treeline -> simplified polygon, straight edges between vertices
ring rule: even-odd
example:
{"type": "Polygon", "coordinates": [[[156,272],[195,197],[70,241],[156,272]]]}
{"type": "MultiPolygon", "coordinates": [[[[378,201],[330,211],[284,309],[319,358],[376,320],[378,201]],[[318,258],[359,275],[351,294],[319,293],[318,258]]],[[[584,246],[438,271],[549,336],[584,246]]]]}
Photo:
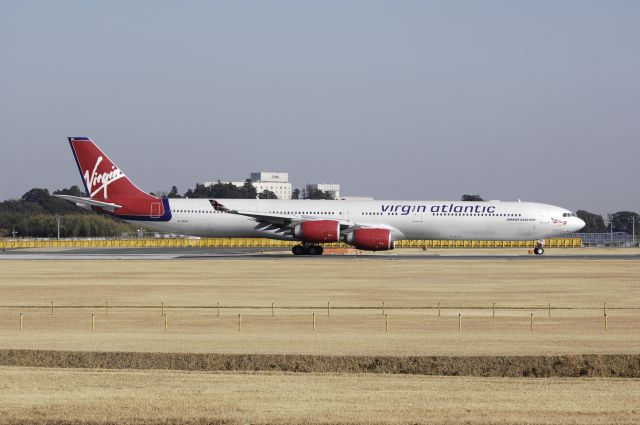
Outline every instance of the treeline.
{"type": "MultiPolygon", "coordinates": [[[[47,189],[39,188],[34,188],[25,193],[19,200],[8,200],[0,203],[0,238],[9,236],[50,238],[57,237],[58,231],[58,221],[60,225],[60,236],[64,238],[87,237],[118,237],[125,233],[135,232],[135,228],[129,224],[86,210],[79,208],[72,203],[52,196],[47,189]]],[[[83,193],[78,186],[73,186],[67,189],[57,190],[52,193],[78,196],[83,196],[83,193]]]]}
{"type": "Polygon", "coordinates": [[[608,224],[605,224],[604,218],[600,215],[583,210],[576,211],[576,215],[584,221],[586,225],[579,233],[590,233],[623,232],[632,235],[634,231],[636,235],[640,235],[640,215],[637,213],[629,211],[621,211],[608,215],[608,224]]]}
{"type": "Polygon", "coordinates": [[[268,190],[259,193],[248,178],[240,188],[232,183],[223,183],[220,181],[212,185],[206,186],[198,182],[194,189],[188,189],[182,197],[175,186],[174,185],[166,197],[173,198],[178,198],[183,197],[188,198],[210,198],[243,199],[277,199],[276,193],[268,190]]]}
{"type": "Polygon", "coordinates": [[[135,233],[135,228],[129,224],[115,220],[106,216],[95,214],[74,214],[52,215],[30,215],[8,216],[0,213],[0,223],[9,224],[1,229],[5,236],[10,236],[15,232],[15,237],[57,238],[58,219],[60,223],[60,238],[107,237],[120,237],[125,233],[135,233]]]}

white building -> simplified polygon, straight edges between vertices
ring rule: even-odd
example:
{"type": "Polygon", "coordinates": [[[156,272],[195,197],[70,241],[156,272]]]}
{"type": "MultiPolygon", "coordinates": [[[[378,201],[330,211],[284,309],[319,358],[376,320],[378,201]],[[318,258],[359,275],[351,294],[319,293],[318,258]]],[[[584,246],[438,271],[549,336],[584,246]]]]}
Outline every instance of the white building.
{"type": "Polygon", "coordinates": [[[334,199],[340,199],[340,184],[330,183],[320,183],[316,184],[310,184],[311,187],[318,190],[329,193],[333,196],[334,199]]]}
{"type": "MultiPolygon", "coordinates": [[[[266,172],[254,172],[250,173],[250,179],[258,194],[263,192],[264,190],[268,190],[272,192],[280,199],[291,199],[292,187],[291,183],[288,182],[288,173],[274,172],[266,172]]],[[[225,183],[231,183],[241,188],[244,184],[244,180],[240,182],[222,182],[225,183]]],[[[217,182],[205,182],[204,184],[207,186],[215,184],[217,182]]]]}
{"type": "Polygon", "coordinates": [[[250,178],[252,182],[277,182],[288,183],[288,173],[274,172],[250,172],[250,178]]]}

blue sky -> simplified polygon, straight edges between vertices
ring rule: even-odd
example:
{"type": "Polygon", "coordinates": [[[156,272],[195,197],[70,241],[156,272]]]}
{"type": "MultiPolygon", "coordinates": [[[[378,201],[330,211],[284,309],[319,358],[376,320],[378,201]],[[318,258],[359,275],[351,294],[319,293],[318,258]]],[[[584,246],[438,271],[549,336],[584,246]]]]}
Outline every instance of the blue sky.
{"type": "Polygon", "coordinates": [[[309,182],[340,182],[343,194],[374,196],[379,199],[458,199],[462,193],[478,193],[490,199],[538,201],[604,213],[627,209],[639,211],[640,95],[640,1],[580,1],[392,2],[358,1],[166,2],[0,1],[0,199],[18,197],[31,187],[59,188],[81,183],[65,138],[74,134],[93,138],[139,186],[149,191],[166,190],[175,183],[182,192],[199,181],[242,179],[254,170],[287,171],[297,187],[309,182]]]}

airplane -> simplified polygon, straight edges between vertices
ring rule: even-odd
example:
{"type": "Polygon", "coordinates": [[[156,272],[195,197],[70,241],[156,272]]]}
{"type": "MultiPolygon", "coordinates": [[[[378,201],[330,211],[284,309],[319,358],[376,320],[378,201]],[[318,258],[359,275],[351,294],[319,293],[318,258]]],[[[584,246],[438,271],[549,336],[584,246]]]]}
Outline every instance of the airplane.
{"type": "Polygon", "coordinates": [[[570,210],[543,203],[486,201],[479,202],[449,201],[341,200],[220,199],[170,199],[157,197],[140,190],[88,137],[68,137],[69,142],[86,190],[86,196],[54,195],[81,206],[132,224],[164,232],[204,237],[267,238],[301,242],[291,249],[294,255],[322,255],[322,244],[342,241],[360,250],[385,251],[394,249],[395,240],[535,240],[534,254],[544,255],[543,239],[577,231],[586,224],[570,210]]]}

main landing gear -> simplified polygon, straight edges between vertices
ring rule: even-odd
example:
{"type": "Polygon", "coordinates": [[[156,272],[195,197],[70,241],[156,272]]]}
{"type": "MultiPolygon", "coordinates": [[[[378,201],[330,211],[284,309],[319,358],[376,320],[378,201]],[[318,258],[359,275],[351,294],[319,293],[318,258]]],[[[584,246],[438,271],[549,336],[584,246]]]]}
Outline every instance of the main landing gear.
{"type": "Polygon", "coordinates": [[[300,245],[295,245],[292,249],[292,253],[295,255],[322,255],[323,251],[323,247],[321,245],[305,243],[300,245]]]}
{"type": "Polygon", "coordinates": [[[544,253],[544,248],[543,246],[539,241],[534,248],[533,252],[534,252],[535,255],[543,255],[544,253]]]}

